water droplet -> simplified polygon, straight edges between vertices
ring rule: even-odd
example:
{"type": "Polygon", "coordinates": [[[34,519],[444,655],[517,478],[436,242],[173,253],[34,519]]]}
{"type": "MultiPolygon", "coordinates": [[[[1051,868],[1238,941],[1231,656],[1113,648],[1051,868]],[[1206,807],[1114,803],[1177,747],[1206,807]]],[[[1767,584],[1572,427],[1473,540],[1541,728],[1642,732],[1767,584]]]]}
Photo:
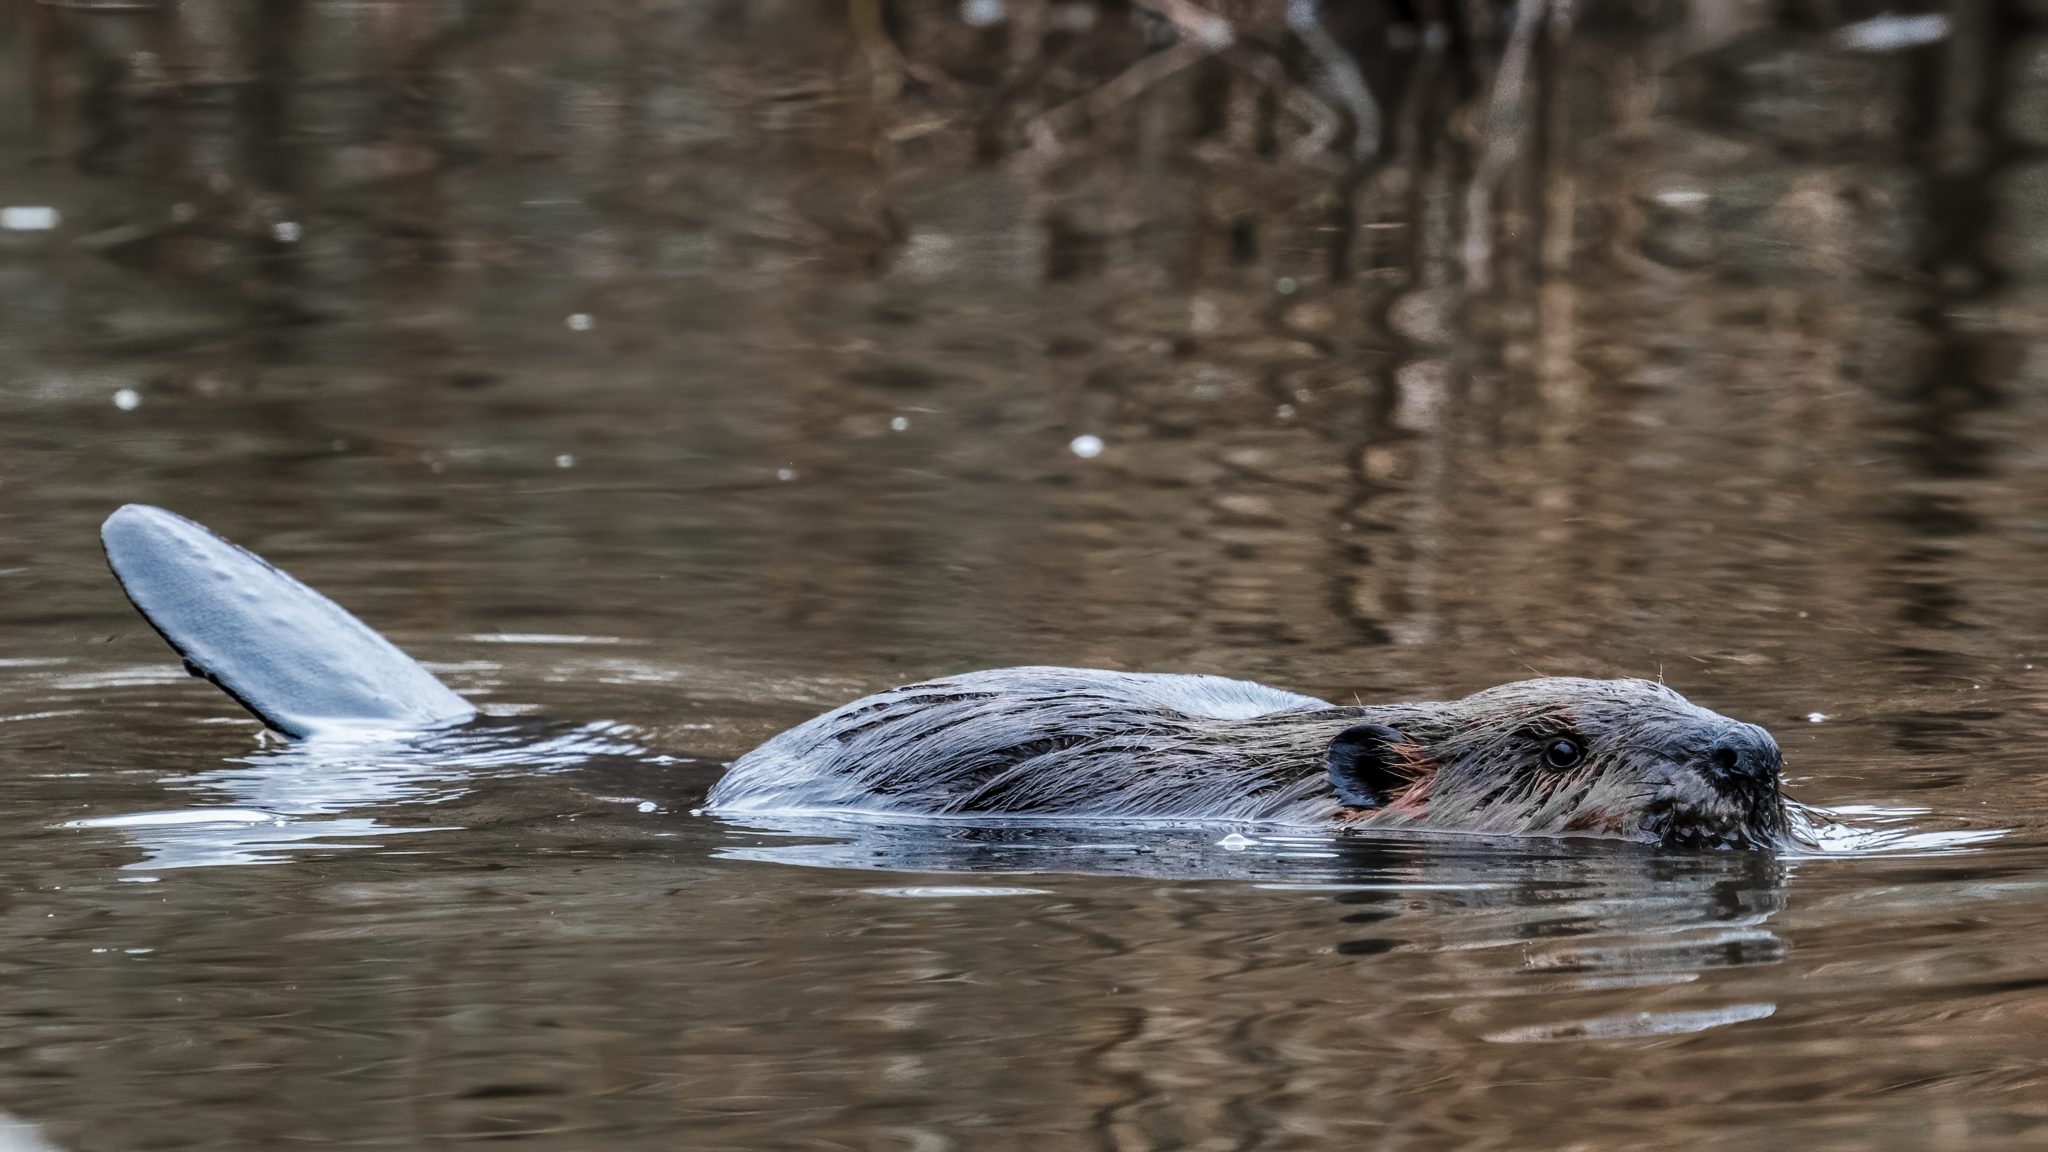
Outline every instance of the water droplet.
{"type": "Polygon", "coordinates": [[[579,312],[569,315],[564,322],[570,330],[579,332],[588,331],[594,326],[594,319],[588,314],[579,312]]]}
{"type": "Polygon", "coordinates": [[[791,481],[797,478],[798,472],[792,467],[784,467],[777,469],[775,476],[778,480],[786,482],[791,481]]]}
{"type": "Polygon", "coordinates": [[[642,801],[636,807],[638,812],[647,813],[651,813],[657,811],[657,805],[651,801],[642,801]]]}
{"type": "Polygon", "coordinates": [[[136,390],[129,388],[124,388],[115,392],[113,396],[113,404],[122,411],[134,411],[141,405],[141,396],[136,390]]]}
{"type": "Polygon", "coordinates": [[[890,420],[890,428],[895,431],[900,432],[907,431],[910,426],[910,422],[907,417],[898,415],[890,420]]]}
{"type": "Polygon", "coordinates": [[[1070,441],[1069,447],[1073,454],[1083,459],[1092,459],[1097,457],[1104,451],[1105,443],[1100,437],[1090,434],[1083,434],[1070,441]]]}
{"type": "Polygon", "coordinates": [[[301,238],[302,232],[301,227],[297,222],[287,221],[280,221],[273,225],[272,232],[275,239],[283,243],[297,243],[301,238]]]}
{"type": "Polygon", "coordinates": [[[1218,846],[1230,851],[1242,851],[1255,845],[1257,841],[1238,833],[1232,833],[1217,842],[1218,846]]]}
{"type": "Polygon", "coordinates": [[[1826,714],[1817,711],[1808,713],[1806,716],[1807,722],[1818,724],[1826,721],[1831,718],[1826,714]]]}
{"type": "Polygon", "coordinates": [[[555,466],[560,469],[569,469],[575,466],[576,461],[574,455],[565,453],[556,456],[554,459],[555,466]]]}

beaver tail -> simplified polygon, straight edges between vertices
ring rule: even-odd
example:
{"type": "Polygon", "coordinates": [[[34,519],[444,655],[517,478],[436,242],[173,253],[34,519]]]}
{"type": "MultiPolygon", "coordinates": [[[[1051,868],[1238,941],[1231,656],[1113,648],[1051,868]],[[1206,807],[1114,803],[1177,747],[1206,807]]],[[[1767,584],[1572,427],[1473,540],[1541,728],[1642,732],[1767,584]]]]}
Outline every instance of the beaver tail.
{"type": "Polygon", "coordinates": [[[274,730],[299,738],[338,728],[419,729],[458,724],[475,718],[475,709],[407,655],[335,603],[250,552],[227,541],[196,522],[156,507],[131,504],[118,509],[104,523],[101,534],[108,561],[131,603],[184,660],[187,670],[214,683],[274,730]]]}

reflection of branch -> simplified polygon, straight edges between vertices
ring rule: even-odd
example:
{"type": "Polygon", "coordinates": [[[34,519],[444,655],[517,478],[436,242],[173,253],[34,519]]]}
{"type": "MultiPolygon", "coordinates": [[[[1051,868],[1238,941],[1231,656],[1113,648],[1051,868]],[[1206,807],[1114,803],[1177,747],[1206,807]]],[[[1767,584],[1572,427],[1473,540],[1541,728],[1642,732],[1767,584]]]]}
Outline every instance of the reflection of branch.
{"type": "Polygon", "coordinates": [[[1378,152],[1382,134],[1381,112],[1355,60],[1320,23],[1318,0],[1290,0],[1287,18],[1289,27],[1304,44],[1325,71],[1338,98],[1353,119],[1354,133],[1351,150],[1354,161],[1363,162],[1378,152]]]}
{"type": "Polygon", "coordinates": [[[1096,118],[1131,100],[1150,87],[1232,45],[1237,37],[1229,21],[1185,0],[1134,0],[1138,5],[1169,21],[1184,37],[1172,47],[1144,57],[1094,91],[1045,112],[1028,123],[1024,129],[1033,150],[1049,158],[1060,150],[1054,123],[1078,108],[1096,118]]]}
{"type": "Polygon", "coordinates": [[[859,51],[868,64],[873,95],[878,104],[888,104],[899,94],[906,69],[901,55],[889,35],[880,0],[850,0],[848,14],[849,26],[859,51]]]}
{"type": "Polygon", "coordinates": [[[1545,14],[1547,0],[1517,0],[1514,24],[1494,80],[1480,160],[1467,195],[1463,260],[1468,288],[1485,289],[1490,279],[1491,235],[1489,218],[1493,191],[1517,155],[1525,122],[1525,94],[1528,66],[1537,30],[1545,14]]]}
{"type": "Polygon", "coordinates": [[[1235,41],[1235,31],[1227,19],[1209,12],[1188,0],[1133,0],[1137,5],[1169,21],[1188,38],[1210,45],[1212,51],[1227,47],[1235,41]]]}
{"type": "Polygon", "coordinates": [[[1309,164],[1326,161],[1329,146],[1337,137],[1344,121],[1340,112],[1311,91],[1295,83],[1279,61],[1264,51],[1247,45],[1233,51],[1229,59],[1277,95],[1286,109],[1300,116],[1307,124],[1306,136],[1291,148],[1296,161],[1309,164]]]}

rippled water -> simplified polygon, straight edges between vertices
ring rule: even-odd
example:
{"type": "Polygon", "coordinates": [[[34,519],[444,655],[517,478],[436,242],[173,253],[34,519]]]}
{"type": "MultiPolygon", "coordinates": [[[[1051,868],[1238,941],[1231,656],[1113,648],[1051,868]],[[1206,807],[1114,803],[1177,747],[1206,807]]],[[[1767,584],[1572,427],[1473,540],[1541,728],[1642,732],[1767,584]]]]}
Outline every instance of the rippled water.
{"type": "Polygon", "coordinates": [[[1331,21],[1344,43],[1409,45],[1362,57],[1389,131],[1381,161],[1346,168],[1296,56],[1243,4],[1242,44],[1121,103],[1069,105],[1172,38],[1114,4],[1045,7],[1045,69],[1009,45],[1032,5],[594,5],[564,13],[309,1],[236,17],[217,6],[20,5],[0,12],[0,207],[0,262],[0,870],[0,1149],[431,1147],[503,1137],[541,1148],[1962,1148],[2030,1147],[2048,1137],[2048,388],[2034,147],[2046,140],[2025,29],[1957,13],[1935,25],[1759,26],[1755,14],[1592,15],[1537,55],[1543,142],[1504,161],[1494,248],[1477,259],[1459,237],[1484,146],[1431,118],[1481,101],[1435,39],[1331,21]],[[946,671],[1026,662],[1227,673],[1346,701],[1455,694],[1531,673],[1660,676],[1700,703],[1771,727],[1787,751],[1790,793],[1842,822],[1823,851],[1778,856],[1407,835],[1330,839],[1255,828],[726,823],[693,813],[722,763],[779,729],[866,691],[946,671]],[[193,514],[335,596],[507,723],[450,740],[283,744],[182,671],[103,571],[96,524],[130,499],[193,514]]]}

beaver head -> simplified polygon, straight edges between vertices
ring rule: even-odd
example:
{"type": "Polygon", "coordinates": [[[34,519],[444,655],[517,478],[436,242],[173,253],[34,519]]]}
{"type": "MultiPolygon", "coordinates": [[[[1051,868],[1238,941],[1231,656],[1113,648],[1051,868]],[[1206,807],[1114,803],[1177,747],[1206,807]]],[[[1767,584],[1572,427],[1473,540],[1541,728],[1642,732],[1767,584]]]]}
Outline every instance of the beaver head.
{"type": "Polygon", "coordinates": [[[1504,684],[1452,702],[1372,709],[1376,722],[1350,726],[1333,739],[1327,754],[1328,778],[1359,823],[1391,825],[1412,822],[1438,828],[1521,834],[1595,834],[1674,846],[1769,845],[1781,839],[1787,821],[1779,784],[1782,756],[1769,732],[1691,704],[1676,692],[1649,681],[1549,678],[1504,684]]]}

